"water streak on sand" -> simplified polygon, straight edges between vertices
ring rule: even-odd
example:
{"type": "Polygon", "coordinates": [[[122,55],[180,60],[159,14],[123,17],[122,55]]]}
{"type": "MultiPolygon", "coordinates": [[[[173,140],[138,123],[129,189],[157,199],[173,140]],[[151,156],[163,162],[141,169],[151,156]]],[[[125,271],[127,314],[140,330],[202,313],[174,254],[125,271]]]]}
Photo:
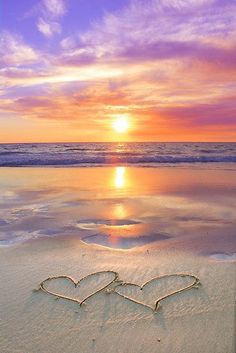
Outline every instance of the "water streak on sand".
{"type": "Polygon", "coordinates": [[[160,233],[137,234],[132,235],[128,233],[128,234],[113,235],[108,233],[96,233],[98,234],[89,235],[83,238],[82,237],[82,241],[88,244],[92,244],[99,245],[111,248],[124,249],[129,249],[140,246],[158,241],[168,240],[170,237],[169,235],[160,233]]]}
{"type": "Polygon", "coordinates": [[[223,253],[215,253],[210,255],[210,258],[218,261],[236,261],[236,253],[229,254],[223,253]]]}
{"type": "Polygon", "coordinates": [[[77,223],[77,227],[81,229],[88,230],[96,229],[100,226],[119,227],[126,226],[130,226],[142,223],[139,221],[128,219],[84,219],[86,220],[81,220],[77,223]]]}

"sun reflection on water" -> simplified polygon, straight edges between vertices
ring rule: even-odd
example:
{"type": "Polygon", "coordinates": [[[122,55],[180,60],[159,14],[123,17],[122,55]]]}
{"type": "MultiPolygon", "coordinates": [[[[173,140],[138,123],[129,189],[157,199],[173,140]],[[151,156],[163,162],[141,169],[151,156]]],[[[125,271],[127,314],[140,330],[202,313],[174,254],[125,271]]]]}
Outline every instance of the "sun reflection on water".
{"type": "Polygon", "coordinates": [[[122,219],[126,218],[127,214],[127,211],[124,205],[120,203],[115,205],[113,211],[113,215],[115,219],[122,219]]]}
{"type": "Polygon", "coordinates": [[[124,188],[125,186],[125,176],[126,168],[124,167],[116,167],[115,170],[115,184],[116,188],[124,188]]]}

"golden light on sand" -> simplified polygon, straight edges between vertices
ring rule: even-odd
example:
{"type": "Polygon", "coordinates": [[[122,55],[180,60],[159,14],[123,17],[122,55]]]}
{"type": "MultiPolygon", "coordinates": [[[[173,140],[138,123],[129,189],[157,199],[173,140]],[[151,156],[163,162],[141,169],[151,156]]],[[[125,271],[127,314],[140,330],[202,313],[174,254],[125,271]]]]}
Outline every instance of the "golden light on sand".
{"type": "Polygon", "coordinates": [[[119,115],[115,117],[112,124],[113,129],[118,133],[123,133],[127,132],[127,131],[129,127],[129,121],[127,116],[125,115],[119,115]]]}
{"type": "Polygon", "coordinates": [[[113,217],[116,219],[125,219],[123,218],[127,217],[127,212],[125,206],[123,204],[119,203],[114,206],[113,213],[113,217]]]}
{"type": "Polygon", "coordinates": [[[123,188],[125,184],[125,167],[116,167],[115,172],[115,184],[116,188],[123,188]]]}

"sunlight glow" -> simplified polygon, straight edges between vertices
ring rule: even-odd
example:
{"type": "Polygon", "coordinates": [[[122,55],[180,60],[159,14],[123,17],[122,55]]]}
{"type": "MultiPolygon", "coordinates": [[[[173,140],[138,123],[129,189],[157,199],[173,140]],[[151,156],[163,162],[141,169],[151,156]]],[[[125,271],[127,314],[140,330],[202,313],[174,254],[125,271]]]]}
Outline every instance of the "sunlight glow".
{"type": "Polygon", "coordinates": [[[116,204],[113,211],[113,215],[115,219],[123,219],[127,217],[127,212],[125,206],[122,204],[116,204]]]}
{"type": "Polygon", "coordinates": [[[129,124],[127,116],[123,115],[118,115],[120,116],[116,116],[114,122],[113,120],[112,126],[115,131],[119,133],[124,133],[128,130],[129,126],[129,124]]]}

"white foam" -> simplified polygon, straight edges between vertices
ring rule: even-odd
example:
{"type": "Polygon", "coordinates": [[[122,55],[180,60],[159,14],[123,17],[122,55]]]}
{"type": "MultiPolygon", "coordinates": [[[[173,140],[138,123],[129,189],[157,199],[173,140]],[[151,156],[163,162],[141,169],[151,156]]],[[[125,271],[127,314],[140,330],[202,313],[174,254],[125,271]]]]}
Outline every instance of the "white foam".
{"type": "Polygon", "coordinates": [[[210,257],[215,260],[220,261],[236,261],[236,253],[229,254],[225,253],[214,253],[216,254],[211,254],[210,257]]]}

